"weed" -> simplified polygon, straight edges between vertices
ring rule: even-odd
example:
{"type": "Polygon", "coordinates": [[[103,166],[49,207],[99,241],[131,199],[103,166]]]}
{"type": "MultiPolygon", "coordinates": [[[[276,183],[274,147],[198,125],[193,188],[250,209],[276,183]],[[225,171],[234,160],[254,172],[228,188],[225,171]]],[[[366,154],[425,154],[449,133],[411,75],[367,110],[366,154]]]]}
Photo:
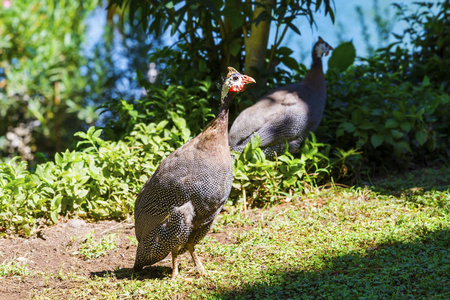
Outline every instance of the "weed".
{"type": "Polygon", "coordinates": [[[18,262],[17,260],[13,259],[8,262],[4,261],[0,266],[0,276],[21,276],[28,275],[29,273],[28,269],[27,264],[26,262],[18,262]]]}
{"type": "Polygon", "coordinates": [[[85,240],[80,244],[79,250],[71,253],[74,255],[81,255],[85,259],[92,259],[97,258],[103,255],[106,255],[107,252],[116,248],[117,248],[116,243],[116,234],[108,234],[101,238],[99,242],[95,242],[95,236],[93,230],[85,236],[85,240]]]}

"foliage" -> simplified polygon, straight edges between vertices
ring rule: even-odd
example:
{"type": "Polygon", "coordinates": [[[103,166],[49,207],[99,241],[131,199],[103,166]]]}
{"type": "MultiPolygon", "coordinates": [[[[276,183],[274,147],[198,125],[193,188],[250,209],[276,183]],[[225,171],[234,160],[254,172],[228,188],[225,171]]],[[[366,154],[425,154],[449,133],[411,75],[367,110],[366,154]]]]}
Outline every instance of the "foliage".
{"type": "Polygon", "coordinates": [[[30,271],[28,269],[27,263],[25,262],[19,262],[13,259],[8,262],[5,261],[0,264],[0,276],[10,277],[15,276],[24,276],[29,275],[30,271]]]}
{"type": "MultiPolygon", "coordinates": [[[[49,286],[43,286],[39,281],[36,285],[34,298],[41,299],[53,298],[64,293],[67,297],[77,299],[91,298],[108,299],[132,298],[141,299],[169,299],[176,298],[199,299],[298,299],[300,294],[306,299],[448,299],[448,276],[450,269],[450,227],[449,208],[439,207],[432,203],[420,204],[404,199],[402,193],[404,186],[419,186],[435,195],[450,196],[449,185],[449,168],[442,167],[434,169],[427,168],[408,173],[407,179],[403,174],[397,174],[379,181],[375,181],[365,187],[318,189],[294,199],[290,204],[250,210],[245,213],[227,204],[225,213],[220,214],[212,229],[213,234],[209,234],[195,247],[208,273],[207,277],[197,275],[190,254],[180,255],[180,278],[170,279],[170,260],[138,273],[131,271],[132,262],[108,266],[105,272],[105,261],[100,265],[102,271],[59,279],[58,274],[44,273],[52,278],[49,286]],[[436,177],[442,177],[446,186],[442,189],[430,190],[436,183],[436,177]],[[390,189],[383,192],[378,189],[387,185],[390,189]],[[390,185],[393,178],[397,181],[395,185],[390,185]]],[[[31,276],[42,278],[43,274],[38,269],[25,278],[19,276],[13,283],[19,283],[31,276]]],[[[117,253],[111,253],[103,259],[106,261],[117,253]]],[[[136,248],[127,244],[122,247],[132,247],[131,256],[136,248]]]]}
{"type": "Polygon", "coordinates": [[[154,171],[161,160],[179,146],[179,131],[174,128],[170,129],[166,128],[167,122],[156,124],[152,123],[148,125],[138,124],[127,141],[111,142],[104,141],[100,138],[101,130],[96,130],[93,126],[85,133],[77,133],[83,139],[79,144],[85,148],[80,151],[67,151],[55,154],[55,161],[39,164],[34,172],[27,171],[27,162],[14,159],[7,163],[0,164],[0,218],[3,231],[15,228],[20,230],[22,234],[29,235],[35,232],[39,224],[56,223],[60,215],[67,215],[98,219],[122,219],[131,215],[135,197],[150,174],[154,171]]]}
{"type": "Polygon", "coordinates": [[[401,166],[406,161],[421,161],[430,157],[439,158],[439,154],[447,156],[447,144],[448,134],[445,128],[448,120],[450,98],[447,94],[433,88],[427,78],[422,84],[416,85],[408,81],[403,81],[402,75],[397,72],[387,73],[378,73],[379,57],[367,60],[368,64],[356,67],[343,74],[339,74],[333,71],[327,72],[328,88],[328,103],[321,126],[316,134],[323,140],[333,144],[333,146],[345,149],[356,146],[363,153],[364,163],[367,167],[386,168],[394,165],[401,166]]]}
{"type": "MultiPolygon", "coordinates": [[[[317,133],[319,140],[326,142],[343,149],[358,148],[363,153],[363,166],[377,170],[390,170],[393,166],[404,168],[410,163],[424,163],[435,160],[446,161],[450,154],[448,148],[450,137],[448,133],[450,109],[446,75],[449,63],[444,51],[448,51],[446,30],[448,26],[445,16],[448,9],[448,3],[429,4],[425,3],[416,3],[419,9],[408,15],[406,7],[398,6],[409,26],[402,35],[397,35],[399,41],[383,49],[379,49],[375,55],[367,59],[362,59],[363,64],[353,67],[339,74],[337,70],[344,70],[344,67],[336,68],[332,57],[329,62],[330,70],[326,73],[328,96],[327,105],[321,125],[317,133]],[[405,42],[399,43],[409,35],[414,48],[409,52],[405,42]],[[438,13],[433,12],[435,7],[439,9],[438,13]],[[397,48],[393,51],[395,44],[397,48]]],[[[339,61],[343,61],[347,52],[349,62],[353,54],[347,50],[339,55],[339,61]]]]}
{"type": "MultiPolygon", "coordinates": [[[[192,136],[191,132],[197,134],[207,125],[207,121],[213,116],[210,112],[211,94],[219,94],[220,90],[208,79],[204,81],[198,81],[195,85],[188,87],[181,85],[155,85],[144,82],[142,83],[147,89],[147,96],[133,102],[128,102],[124,100],[118,101],[114,100],[106,102],[101,108],[102,112],[111,112],[115,117],[107,120],[105,124],[105,130],[106,138],[111,139],[119,139],[129,134],[133,128],[135,124],[143,122],[154,122],[156,123],[166,121],[179,129],[182,134],[179,137],[180,142],[186,142],[192,136]]],[[[216,100],[218,110],[220,96],[216,100]]]]}
{"type": "MultiPolygon", "coordinates": [[[[318,186],[354,180],[361,166],[378,171],[383,169],[390,170],[395,166],[406,168],[406,162],[446,161],[449,154],[449,95],[425,76],[419,84],[405,80],[405,68],[394,68],[392,62],[393,52],[382,50],[358,66],[348,66],[355,59],[351,42],[336,48],[335,57],[326,76],[328,83],[328,100],[323,120],[317,132],[317,141],[314,134],[297,155],[283,154],[274,161],[267,160],[259,148],[257,139],[248,145],[243,154],[236,154],[234,165],[235,179],[230,198],[230,203],[248,206],[262,206],[292,199],[296,194],[308,192],[318,186]]],[[[148,96],[132,103],[125,101],[108,102],[103,108],[116,115],[107,123],[103,137],[101,130],[92,127],[86,132],[79,132],[75,135],[81,139],[76,150],[66,150],[55,155],[55,160],[38,165],[30,172],[26,162],[19,162],[17,158],[7,163],[0,164],[0,212],[1,232],[15,230],[24,235],[34,234],[40,225],[57,222],[60,216],[76,216],[95,219],[122,219],[131,215],[135,198],[142,186],[163,159],[202,130],[210,117],[210,98],[218,103],[220,90],[210,77],[187,86],[178,84],[175,80],[164,85],[146,85],[148,96]]],[[[285,83],[303,73],[305,68],[297,64],[294,75],[282,71],[274,77],[274,82],[285,83]]],[[[419,203],[433,202],[441,205],[445,199],[430,199],[425,193],[419,203]]],[[[174,79],[178,78],[173,65],[169,69],[174,79]]],[[[402,50],[398,52],[397,60],[409,53],[402,50]]],[[[286,49],[282,50],[286,58],[292,54],[286,49]]],[[[175,56],[175,60],[184,58],[175,56]]]]}
{"type": "MultiPolygon", "coordinates": [[[[172,36],[177,35],[178,49],[184,57],[185,64],[179,65],[178,71],[185,75],[190,80],[176,83],[190,84],[193,78],[204,78],[210,75],[215,81],[219,73],[229,65],[243,71],[245,62],[246,71],[250,76],[254,72],[253,68],[259,71],[274,67],[278,62],[274,58],[287,31],[291,30],[300,35],[300,32],[293,21],[300,17],[307,19],[310,25],[314,24],[314,13],[323,8],[325,13],[334,21],[334,14],[330,0],[318,1],[305,0],[297,1],[273,1],[259,0],[251,3],[244,1],[225,1],[221,0],[191,1],[186,4],[184,1],[168,1],[144,2],[137,0],[113,0],[108,7],[112,10],[115,6],[128,7],[131,20],[139,12],[139,20],[145,30],[157,37],[168,31],[172,36]],[[274,40],[269,48],[269,34],[272,23],[276,29],[274,40]],[[266,53],[270,48],[269,63],[265,63],[266,53]]],[[[169,47],[162,51],[170,51],[169,47]]]]}
{"type": "MultiPolygon", "coordinates": [[[[96,220],[105,219],[124,219],[131,215],[135,199],[142,186],[156,169],[162,159],[186,142],[183,138],[184,134],[177,125],[169,126],[169,121],[163,121],[159,123],[137,124],[126,140],[116,142],[106,141],[100,137],[102,131],[91,127],[86,133],[80,132],[75,135],[81,138],[79,151],[67,151],[55,154],[55,161],[37,165],[35,172],[28,171],[26,162],[15,159],[7,163],[0,164],[0,215],[2,231],[16,230],[27,236],[35,233],[39,225],[56,223],[60,216],[77,216],[96,220]]],[[[353,172],[341,173],[343,169],[350,170],[356,163],[358,155],[353,152],[336,151],[333,159],[329,159],[330,146],[318,143],[314,138],[303,147],[299,159],[289,154],[279,156],[277,161],[273,162],[266,160],[256,141],[247,147],[245,152],[235,159],[235,179],[230,201],[237,204],[242,201],[242,187],[246,190],[249,205],[260,206],[270,199],[270,203],[277,203],[282,198],[290,197],[295,193],[301,193],[314,186],[328,182],[331,173],[336,171],[335,178],[347,178],[353,172]]]]}
{"type": "Polygon", "coordinates": [[[95,235],[93,231],[85,235],[85,240],[81,242],[78,251],[72,252],[72,255],[79,255],[86,259],[94,259],[103,256],[107,255],[108,251],[113,250],[117,248],[116,241],[116,234],[112,233],[102,237],[99,242],[95,242],[95,235]]]}
{"type": "Polygon", "coordinates": [[[436,3],[426,2],[417,2],[411,10],[407,6],[395,5],[398,9],[398,14],[407,24],[407,28],[402,35],[395,35],[398,41],[384,49],[386,52],[387,60],[390,65],[390,69],[398,70],[404,74],[405,78],[417,85],[428,77],[431,84],[435,87],[440,88],[448,93],[450,92],[450,75],[447,68],[450,64],[450,20],[449,16],[450,6],[449,0],[436,3]],[[413,51],[410,53],[397,46],[393,51],[394,46],[401,42],[405,43],[409,42],[413,47],[413,51]]]}
{"type": "Polygon", "coordinates": [[[331,56],[328,62],[328,69],[336,69],[337,72],[344,72],[348,68],[353,65],[356,57],[356,51],[354,46],[351,41],[342,43],[337,47],[333,51],[331,56]]]}
{"type": "Polygon", "coordinates": [[[11,7],[0,9],[0,82],[0,153],[4,156],[13,153],[22,155],[30,160],[36,150],[51,153],[65,149],[76,131],[81,130],[84,123],[93,124],[96,118],[96,114],[90,102],[101,86],[103,75],[107,70],[101,67],[99,61],[94,59],[89,61],[83,55],[81,50],[85,39],[86,17],[100,3],[96,0],[80,2],[68,1],[13,1],[11,7]]]}
{"type": "MultiPolygon", "coordinates": [[[[259,1],[253,4],[225,1],[197,1],[188,5],[183,5],[178,1],[163,1],[151,3],[146,2],[118,0],[110,2],[109,11],[128,8],[129,18],[123,17],[125,23],[131,23],[138,19],[148,33],[158,38],[168,31],[178,39],[174,45],[165,46],[154,51],[148,60],[155,63],[159,71],[155,84],[149,84],[145,77],[138,73],[139,82],[145,89],[147,95],[140,100],[128,101],[111,100],[102,106],[102,111],[107,115],[112,111],[112,118],[105,118],[105,138],[117,140],[129,134],[135,124],[141,122],[159,122],[166,119],[175,124],[178,116],[187,121],[187,127],[194,135],[199,133],[211,117],[210,110],[214,113],[219,108],[220,90],[215,84],[223,78],[227,66],[234,66],[243,71],[244,63],[244,50],[248,53],[249,42],[255,25],[269,22],[276,25],[276,36],[270,51],[268,51],[268,41],[254,48],[260,48],[260,55],[249,55],[264,60],[267,52],[270,57],[267,65],[259,66],[258,81],[262,87],[258,90],[250,88],[243,101],[235,101],[231,108],[231,121],[237,113],[261,96],[260,93],[268,89],[264,82],[282,84],[292,79],[286,71],[273,72],[275,66],[280,63],[298,70],[300,65],[291,57],[292,50],[279,45],[288,30],[299,31],[294,24],[295,16],[304,15],[312,25],[314,21],[313,9],[325,8],[324,13],[334,19],[329,0],[317,2],[309,1],[285,2],[268,2],[263,5],[259,1]],[[263,11],[256,10],[264,7],[263,11]]],[[[247,63],[246,74],[253,69],[247,63]]]]}
{"type": "Polygon", "coordinates": [[[294,157],[288,152],[276,157],[276,161],[266,160],[265,155],[259,147],[260,143],[260,138],[253,138],[241,154],[235,151],[233,188],[230,197],[231,201],[235,204],[242,202],[243,206],[262,206],[278,203],[282,200],[289,201],[296,195],[309,192],[318,186],[329,183],[332,173],[336,180],[343,180],[348,174],[339,174],[340,170],[349,169],[356,165],[359,155],[353,151],[346,152],[338,151],[331,155],[331,146],[317,142],[313,133],[311,140],[307,139],[299,154],[294,157]]]}

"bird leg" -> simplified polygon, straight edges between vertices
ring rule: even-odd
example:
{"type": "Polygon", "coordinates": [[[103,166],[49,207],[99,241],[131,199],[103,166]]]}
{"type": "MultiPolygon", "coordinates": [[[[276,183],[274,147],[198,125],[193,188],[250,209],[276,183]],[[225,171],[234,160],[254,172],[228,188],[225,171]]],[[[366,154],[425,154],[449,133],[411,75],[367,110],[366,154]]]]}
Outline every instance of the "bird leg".
{"type": "Polygon", "coordinates": [[[243,197],[243,206],[245,215],[247,215],[247,205],[246,196],[246,192],[245,188],[243,184],[243,181],[241,181],[242,199],[243,197]]]}
{"type": "Polygon", "coordinates": [[[206,272],[199,258],[196,253],[194,248],[194,244],[190,243],[187,243],[186,246],[191,255],[198,270],[202,275],[206,275],[206,272]]]}
{"type": "Polygon", "coordinates": [[[179,247],[177,245],[176,247],[172,249],[172,265],[173,269],[172,274],[172,279],[176,278],[178,275],[178,263],[177,259],[179,247]]]}

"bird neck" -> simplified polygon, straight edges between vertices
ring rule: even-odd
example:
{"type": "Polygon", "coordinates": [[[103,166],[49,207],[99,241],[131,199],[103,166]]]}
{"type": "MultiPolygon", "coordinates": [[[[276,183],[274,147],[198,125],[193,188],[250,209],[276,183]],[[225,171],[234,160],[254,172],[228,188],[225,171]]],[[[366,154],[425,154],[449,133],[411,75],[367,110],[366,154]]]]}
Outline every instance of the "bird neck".
{"type": "Polygon", "coordinates": [[[202,150],[202,151],[210,153],[210,154],[223,152],[227,153],[226,157],[229,157],[228,130],[228,121],[229,105],[231,101],[234,97],[236,93],[232,92],[228,92],[228,93],[224,98],[218,114],[206,127],[198,136],[198,144],[197,148],[202,150]]]}
{"type": "Polygon", "coordinates": [[[231,102],[231,100],[233,100],[236,94],[236,92],[233,92],[229,91],[225,97],[223,97],[221,106],[219,110],[219,112],[216,118],[217,119],[226,117],[228,121],[228,118],[229,106],[231,102]]]}
{"type": "Polygon", "coordinates": [[[225,97],[223,97],[221,106],[218,114],[214,120],[212,120],[205,130],[210,128],[213,129],[219,129],[224,130],[228,133],[228,119],[229,107],[231,100],[235,97],[236,93],[234,92],[229,91],[225,97]]]}
{"type": "Polygon", "coordinates": [[[309,82],[313,85],[318,85],[324,83],[324,78],[322,62],[322,58],[317,56],[314,52],[313,57],[313,61],[310,69],[307,73],[304,79],[304,81],[309,82]]]}

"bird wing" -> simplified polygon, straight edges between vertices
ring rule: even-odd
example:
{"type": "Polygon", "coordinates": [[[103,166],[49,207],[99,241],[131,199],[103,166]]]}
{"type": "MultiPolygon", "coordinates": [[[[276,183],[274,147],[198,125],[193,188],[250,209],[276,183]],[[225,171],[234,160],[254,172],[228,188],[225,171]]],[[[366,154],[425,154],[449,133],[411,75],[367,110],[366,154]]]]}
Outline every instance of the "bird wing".
{"type": "MultiPolygon", "coordinates": [[[[145,185],[139,194],[135,203],[135,224],[136,235],[138,242],[166,220],[175,209],[189,202],[197,209],[202,209],[204,214],[208,210],[215,211],[228,197],[232,183],[232,165],[228,146],[218,147],[224,151],[225,155],[211,155],[211,153],[217,154],[217,148],[213,152],[210,148],[200,149],[207,144],[202,136],[198,136],[173,152],[168,157],[162,161],[155,172],[145,185]],[[219,189],[222,185],[226,189],[219,189]]],[[[222,144],[216,141],[216,145],[222,144]]]]}
{"type": "Polygon", "coordinates": [[[135,222],[136,236],[139,241],[146,236],[169,217],[170,213],[174,207],[182,205],[189,201],[189,193],[186,189],[184,180],[189,174],[187,165],[189,157],[180,154],[181,147],[172,153],[165,159],[161,163],[150,179],[148,180],[139,194],[135,203],[135,222]]]}
{"type": "Polygon", "coordinates": [[[305,116],[308,112],[308,107],[304,102],[299,100],[299,95],[288,90],[277,90],[263,98],[255,104],[242,112],[235,120],[230,130],[230,145],[232,149],[237,145],[241,145],[245,146],[250,140],[255,133],[261,137],[261,148],[296,138],[296,136],[301,126],[305,126],[306,120],[305,116]]]}

